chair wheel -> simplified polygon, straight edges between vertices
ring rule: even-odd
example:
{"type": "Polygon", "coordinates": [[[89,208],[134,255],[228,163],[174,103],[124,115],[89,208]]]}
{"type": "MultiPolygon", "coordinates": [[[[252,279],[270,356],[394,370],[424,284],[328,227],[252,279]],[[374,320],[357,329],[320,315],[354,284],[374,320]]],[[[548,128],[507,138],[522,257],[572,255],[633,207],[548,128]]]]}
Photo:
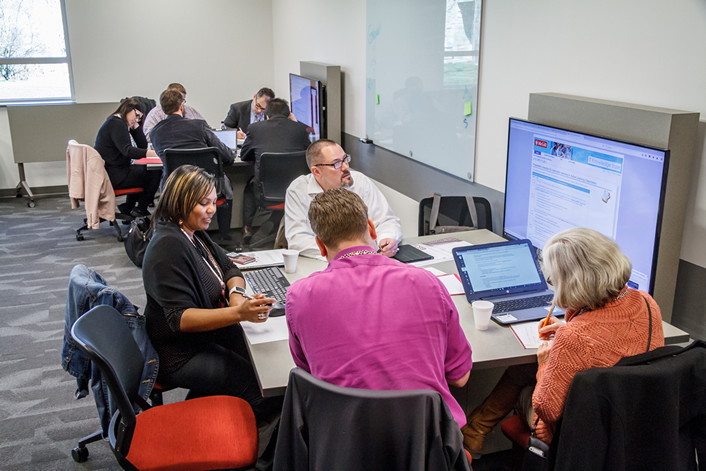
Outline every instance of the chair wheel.
{"type": "Polygon", "coordinates": [[[31,201],[27,203],[27,206],[30,208],[34,208],[36,207],[36,203],[33,201],[31,201]]]}
{"type": "Polygon", "coordinates": [[[89,455],[89,451],[87,448],[75,447],[72,451],[71,453],[74,460],[79,463],[87,461],[89,455]]]}
{"type": "Polygon", "coordinates": [[[84,236],[81,234],[77,234],[76,236],[76,240],[79,241],[80,241],[84,240],[84,236]]]}

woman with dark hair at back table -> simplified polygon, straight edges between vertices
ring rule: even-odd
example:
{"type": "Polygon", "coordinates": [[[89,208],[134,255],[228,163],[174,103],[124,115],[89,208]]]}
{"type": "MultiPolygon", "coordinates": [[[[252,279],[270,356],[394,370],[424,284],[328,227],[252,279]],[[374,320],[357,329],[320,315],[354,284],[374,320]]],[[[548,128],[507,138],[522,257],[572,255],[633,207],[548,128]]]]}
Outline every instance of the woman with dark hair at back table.
{"type": "Polygon", "coordinates": [[[130,214],[136,217],[149,215],[148,208],[149,204],[153,202],[155,194],[159,186],[161,172],[155,171],[148,171],[145,165],[131,165],[132,160],[146,157],[158,157],[155,152],[147,149],[145,135],[138,131],[140,121],[143,116],[142,106],[135,100],[131,98],[123,101],[115,112],[108,117],[98,132],[94,146],[105,162],[105,167],[114,190],[138,187],[144,188],[142,193],[128,194],[126,202],[118,206],[119,213],[130,214]]]}
{"type": "Polygon", "coordinates": [[[145,312],[148,335],[159,356],[160,362],[158,381],[165,386],[190,389],[188,398],[216,395],[237,396],[249,402],[259,422],[268,419],[272,414],[281,410],[282,398],[263,398],[248,354],[241,322],[266,322],[272,299],[256,293],[254,299],[245,297],[245,281],[240,271],[227,256],[224,250],[212,241],[206,231],[216,210],[215,177],[195,166],[185,165],[179,167],[168,177],[154,213],[152,224],[155,229],[145,254],[143,265],[143,281],[147,298],[145,312]]]}

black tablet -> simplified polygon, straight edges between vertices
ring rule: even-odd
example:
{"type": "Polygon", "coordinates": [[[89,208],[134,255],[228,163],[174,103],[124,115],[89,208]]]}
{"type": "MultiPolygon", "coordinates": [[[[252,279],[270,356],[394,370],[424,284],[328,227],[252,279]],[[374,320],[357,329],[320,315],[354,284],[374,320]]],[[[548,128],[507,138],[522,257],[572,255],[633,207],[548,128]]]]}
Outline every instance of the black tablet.
{"type": "Polygon", "coordinates": [[[425,260],[429,260],[434,258],[432,255],[428,254],[423,251],[418,249],[411,245],[406,244],[398,246],[398,252],[391,258],[393,258],[404,263],[411,263],[425,260]]]}

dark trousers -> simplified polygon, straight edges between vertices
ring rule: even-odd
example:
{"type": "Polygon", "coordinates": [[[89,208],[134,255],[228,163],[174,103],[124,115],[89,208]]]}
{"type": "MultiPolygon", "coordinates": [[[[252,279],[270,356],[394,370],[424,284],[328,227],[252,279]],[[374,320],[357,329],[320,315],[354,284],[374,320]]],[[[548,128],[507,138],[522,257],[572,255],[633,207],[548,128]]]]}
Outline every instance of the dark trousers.
{"type": "Polygon", "coordinates": [[[160,375],[159,381],[167,385],[190,389],[187,399],[217,395],[226,395],[239,397],[247,401],[252,408],[258,421],[265,420],[276,412],[281,411],[283,397],[269,398],[262,398],[253,367],[249,360],[242,329],[240,325],[236,324],[214,332],[214,341],[173,374],[160,375]]]}
{"type": "Polygon", "coordinates": [[[258,185],[257,185],[254,177],[249,180],[244,189],[243,202],[243,226],[252,226],[253,221],[258,209],[260,201],[260,194],[258,185]]]}
{"type": "Polygon", "coordinates": [[[130,165],[128,168],[128,174],[124,179],[117,184],[111,180],[111,184],[115,190],[139,187],[144,188],[142,193],[127,194],[126,199],[126,204],[132,209],[136,204],[139,210],[147,211],[149,204],[153,202],[157,190],[158,190],[161,177],[161,172],[153,170],[148,170],[146,165],[130,165]]]}

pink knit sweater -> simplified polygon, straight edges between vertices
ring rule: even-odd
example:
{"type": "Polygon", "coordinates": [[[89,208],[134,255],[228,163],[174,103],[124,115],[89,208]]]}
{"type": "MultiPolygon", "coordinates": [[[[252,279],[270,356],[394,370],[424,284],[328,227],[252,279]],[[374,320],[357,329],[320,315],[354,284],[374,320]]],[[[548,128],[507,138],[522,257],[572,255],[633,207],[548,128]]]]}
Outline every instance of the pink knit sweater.
{"type": "Polygon", "coordinates": [[[664,338],[660,309],[650,295],[641,291],[629,289],[627,294],[620,299],[607,304],[601,308],[578,315],[576,311],[568,310],[566,314],[566,324],[558,329],[547,361],[538,367],[537,382],[533,395],[533,405],[535,412],[535,421],[538,415],[540,420],[537,426],[537,436],[548,444],[552,441],[555,423],[561,415],[568,391],[575,373],[594,367],[611,367],[623,357],[644,353],[647,349],[649,326],[648,311],[645,299],[649,302],[652,315],[652,338],[649,350],[664,346],[664,338]]]}

